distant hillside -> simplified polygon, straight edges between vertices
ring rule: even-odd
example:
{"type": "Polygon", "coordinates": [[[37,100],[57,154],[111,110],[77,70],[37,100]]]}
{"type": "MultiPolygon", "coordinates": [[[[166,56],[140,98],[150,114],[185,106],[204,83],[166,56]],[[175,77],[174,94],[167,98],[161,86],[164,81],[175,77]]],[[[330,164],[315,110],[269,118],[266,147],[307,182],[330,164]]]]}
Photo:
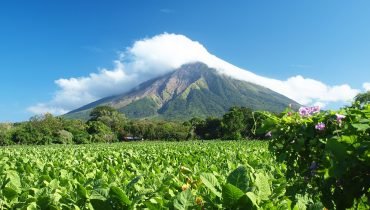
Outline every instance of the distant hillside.
{"type": "Polygon", "coordinates": [[[254,110],[265,110],[273,112],[282,112],[290,103],[295,107],[299,107],[298,103],[284,96],[269,89],[249,82],[241,81],[219,73],[214,69],[210,68],[206,65],[198,62],[184,65],[170,73],[155,79],[150,80],[141,84],[130,91],[116,96],[107,97],[84,106],[65,115],[65,117],[87,119],[91,109],[100,105],[109,105],[124,113],[128,118],[155,118],[177,120],[185,120],[194,117],[222,116],[231,106],[243,106],[248,107],[254,110]]]}

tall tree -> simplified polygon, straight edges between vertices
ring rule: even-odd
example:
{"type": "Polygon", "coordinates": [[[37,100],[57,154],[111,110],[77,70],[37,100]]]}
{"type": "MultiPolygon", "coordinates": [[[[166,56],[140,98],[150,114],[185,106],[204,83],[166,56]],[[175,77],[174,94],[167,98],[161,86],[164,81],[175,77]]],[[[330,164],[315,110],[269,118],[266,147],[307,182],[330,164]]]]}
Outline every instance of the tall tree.
{"type": "Polygon", "coordinates": [[[48,114],[34,116],[27,122],[22,123],[18,126],[16,128],[12,137],[12,140],[17,143],[26,144],[49,144],[54,143],[55,138],[60,130],[63,130],[63,124],[61,118],[57,117],[47,113],[48,114]]]}
{"type": "Polygon", "coordinates": [[[117,141],[117,137],[107,125],[100,121],[90,121],[87,123],[88,127],[87,130],[91,136],[91,142],[112,142],[117,141]]]}
{"type": "Polygon", "coordinates": [[[222,121],[222,130],[224,135],[223,139],[241,139],[242,137],[242,130],[243,132],[245,126],[244,123],[244,117],[243,113],[239,108],[235,107],[233,107],[223,116],[222,121]]]}
{"type": "Polygon", "coordinates": [[[252,134],[251,130],[254,124],[253,115],[252,110],[248,108],[242,107],[233,107],[223,116],[222,121],[222,130],[224,135],[223,138],[226,139],[239,139],[251,136],[252,134]]]}
{"type": "Polygon", "coordinates": [[[124,115],[116,110],[112,107],[108,106],[98,106],[91,111],[90,116],[90,120],[88,121],[99,121],[109,127],[112,131],[116,133],[120,133],[124,126],[126,119],[124,115]]]}

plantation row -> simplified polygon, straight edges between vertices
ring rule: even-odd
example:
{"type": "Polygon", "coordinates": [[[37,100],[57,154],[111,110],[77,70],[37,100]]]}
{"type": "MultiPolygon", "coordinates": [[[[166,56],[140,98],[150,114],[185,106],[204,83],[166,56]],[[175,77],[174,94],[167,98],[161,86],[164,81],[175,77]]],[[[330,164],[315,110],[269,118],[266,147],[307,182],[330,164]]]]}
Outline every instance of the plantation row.
{"type": "Polygon", "coordinates": [[[318,199],[307,194],[297,194],[291,197],[285,196],[285,189],[289,184],[285,178],[285,165],[276,163],[268,150],[266,142],[245,141],[231,142],[190,142],[168,143],[159,142],[103,144],[98,144],[79,146],[26,146],[4,147],[0,149],[0,209],[16,208],[33,209],[152,209],[234,209],[239,208],[259,209],[306,209],[323,209],[318,199]]]}

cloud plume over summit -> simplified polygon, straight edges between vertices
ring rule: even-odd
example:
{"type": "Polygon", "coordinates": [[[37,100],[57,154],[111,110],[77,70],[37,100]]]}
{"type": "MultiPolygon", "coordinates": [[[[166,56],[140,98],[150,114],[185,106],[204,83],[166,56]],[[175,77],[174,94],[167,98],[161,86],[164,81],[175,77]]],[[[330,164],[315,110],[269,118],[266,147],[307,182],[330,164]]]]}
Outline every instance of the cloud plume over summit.
{"type": "Polygon", "coordinates": [[[293,76],[284,80],[279,80],[260,76],[250,71],[239,68],[209,53],[205,47],[198,42],[192,40],[183,35],[165,33],[153,37],[136,41],[131,47],[127,48],[125,52],[121,53],[118,59],[114,61],[115,64],[113,69],[102,69],[95,73],[85,76],[73,78],[62,78],[55,81],[58,88],[53,97],[49,102],[37,104],[28,108],[28,111],[37,114],[48,112],[55,114],[62,114],[86,104],[104,97],[122,93],[129,90],[144,81],[164,74],[187,63],[200,61],[217,70],[221,73],[228,75],[237,79],[248,81],[267,87],[292,99],[302,104],[308,105],[315,104],[325,105],[334,102],[348,102],[360,91],[352,88],[347,84],[342,84],[330,86],[320,81],[299,75],[293,76]]]}

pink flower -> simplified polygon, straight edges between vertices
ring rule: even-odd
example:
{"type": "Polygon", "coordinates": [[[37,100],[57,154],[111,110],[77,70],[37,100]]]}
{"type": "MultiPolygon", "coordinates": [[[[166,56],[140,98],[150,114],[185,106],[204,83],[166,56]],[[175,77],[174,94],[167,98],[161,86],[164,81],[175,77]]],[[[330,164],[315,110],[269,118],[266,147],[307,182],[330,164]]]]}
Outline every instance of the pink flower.
{"type": "Polygon", "coordinates": [[[311,115],[312,113],[316,113],[320,112],[320,107],[318,106],[312,106],[314,107],[310,107],[310,111],[311,115]]]}
{"type": "Polygon", "coordinates": [[[346,116],[339,114],[335,114],[337,118],[338,119],[336,119],[338,124],[341,125],[342,121],[346,116]]]}
{"type": "Polygon", "coordinates": [[[309,116],[310,115],[310,111],[308,107],[301,107],[299,110],[299,114],[302,116],[309,116]]]}
{"type": "Polygon", "coordinates": [[[309,116],[315,113],[321,112],[320,111],[320,107],[318,106],[314,106],[312,107],[302,107],[299,109],[299,113],[300,115],[306,117],[304,116],[309,116]]]}
{"type": "Polygon", "coordinates": [[[335,114],[337,118],[337,122],[338,121],[343,119],[347,116],[339,114],[335,114]]]}
{"type": "Polygon", "coordinates": [[[315,124],[315,129],[319,130],[320,131],[324,130],[325,128],[325,124],[321,122],[319,122],[316,126],[315,124]]]}

